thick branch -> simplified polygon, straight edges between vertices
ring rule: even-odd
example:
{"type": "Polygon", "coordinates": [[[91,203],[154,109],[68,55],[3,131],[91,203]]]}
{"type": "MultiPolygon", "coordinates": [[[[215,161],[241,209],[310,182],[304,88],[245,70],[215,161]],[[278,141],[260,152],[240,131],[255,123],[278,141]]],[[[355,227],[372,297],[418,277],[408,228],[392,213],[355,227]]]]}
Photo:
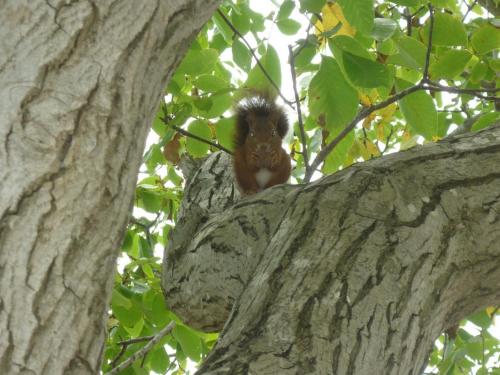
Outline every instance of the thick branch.
{"type": "MultiPolygon", "coordinates": [[[[197,195],[186,194],[183,215],[167,251],[163,285],[173,309],[191,324],[202,329],[220,329],[225,322],[224,330],[214,350],[200,370],[199,374],[277,374],[315,373],[362,374],[366,373],[401,374],[420,374],[433,341],[442,330],[474,310],[500,302],[500,256],[498,224],[500,217],[499,171],[500,153],[500,126],[479,133],[462,135],[356,165],[308,185],[277,186],[227,207],[224,198],[217,199],[218,191],[209,187],[200,203],[197,195]],[[206,197],[211,198],[213,214],[204,209],[204,217],[189,211],[192,206],[207,207],[206,197]]],[[[214,164],[215,155],[204,171],[211,171],[214,180],[228,180],[222,157],[214,164]]]]}

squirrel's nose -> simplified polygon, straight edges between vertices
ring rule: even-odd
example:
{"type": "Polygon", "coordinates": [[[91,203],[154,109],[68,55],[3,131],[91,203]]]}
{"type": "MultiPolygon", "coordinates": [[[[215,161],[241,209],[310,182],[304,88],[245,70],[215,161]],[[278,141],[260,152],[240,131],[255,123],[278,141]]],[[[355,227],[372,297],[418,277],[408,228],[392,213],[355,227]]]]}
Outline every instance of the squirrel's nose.
{"type": "Polygon", "coordinates": [[[269,144],[267,143],[259,143],[257,146],[258,151],[265,152],[269,152],[271,148],[269,144]]]}

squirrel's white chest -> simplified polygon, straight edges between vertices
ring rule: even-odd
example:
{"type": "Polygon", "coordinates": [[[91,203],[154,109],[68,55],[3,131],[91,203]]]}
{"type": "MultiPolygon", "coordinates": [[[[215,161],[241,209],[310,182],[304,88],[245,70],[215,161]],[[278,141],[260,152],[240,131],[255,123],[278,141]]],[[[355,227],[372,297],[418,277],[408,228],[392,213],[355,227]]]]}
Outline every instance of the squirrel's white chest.
{"type": "Polygon", "coordinates": [[[267,185],[270,180],[272,176],[272,172],[266,168],[260,168],[256,173],[256,179],[259,186],[262,189],[267,185]]]}

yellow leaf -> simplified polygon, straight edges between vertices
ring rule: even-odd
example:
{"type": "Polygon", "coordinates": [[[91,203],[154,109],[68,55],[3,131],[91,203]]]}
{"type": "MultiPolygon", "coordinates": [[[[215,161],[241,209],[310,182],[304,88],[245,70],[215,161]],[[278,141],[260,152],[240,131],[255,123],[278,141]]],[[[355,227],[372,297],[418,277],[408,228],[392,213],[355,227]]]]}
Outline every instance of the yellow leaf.
{"type": "Polygon", "coordinates": [[[372,102],[369,96],[368,95],[361,92],[358,92],[358,96],[363,106],[368,107],[372,105],[372,102]]]}
{"type": "Polygon", "coordinates": [[[489,306],[491,307],[486,308],[486,312],[491,319],[493,316],[493,314],[500,312],[498,308],[493,306],[489,306]]]}
{"type": "Polygon", "coordinates": [[[405,141],[409,141],[411,139],[411,135],[409,131],[406,128],[404,132],[403,131],[402,140],[405,141]]]}
{"type": "Polygon", "coordinates": [[[377,147],[369,140],[366,140],[362,142],[366,150],[369,155],[369,158],[371,158],[375,156],[378,156],[380,153],[377,147]]]}
{"type": "Polygon", "coordinates": [[[373,112],[365,118],[363,122],[363,127],[366,129],[370,129],[371,127],[371,123],[374,119],[377,113],[373,112]]]}
{"type": "Polygon", "coordinates": [[[319,35],[329,31],[336,27],[340,21],[342,25],[335,35],[343,35],[354,36],[356,33],[356,29],[349,24],[345,18],[342,11],[341,7],[336,3],[332,4],[328,2],[322,9],[322,21],[318,20],[315,24],[316,30],[316,34],[320,40],[321,44],[324,44],[325,38],[319,35]]]}
{"type": "Polygon", "coordinates": [[[378,113],[381,116],[383,124],[384,123],[389,123],[392,119],[395,112],[397,108],[397,105],[394,103],[391,104],[379,110],[378,113]]]}
{"type": "Polygon", "coordinates": [[[375,127],[376,131],[376,135],[377,139],[378,140],[385,143],[386,142],[385,131],[384,123],[382,122],[378,122],[375,127]]]}

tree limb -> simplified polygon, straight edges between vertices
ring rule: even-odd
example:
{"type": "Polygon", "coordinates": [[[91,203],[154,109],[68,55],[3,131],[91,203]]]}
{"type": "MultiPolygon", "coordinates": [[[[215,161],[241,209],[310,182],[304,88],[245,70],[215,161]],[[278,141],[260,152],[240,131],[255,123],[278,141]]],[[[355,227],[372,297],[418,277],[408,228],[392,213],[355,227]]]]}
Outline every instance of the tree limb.
{"type": "Polygon", "coordinates": [[[495,286],[500,282],[500,255],[498,226],[500,202],[497,188],[500,181],[500,127],[492,127],[480,132],[461,135],[355,165],[307,185],[280,185],[228,205],[227,190],[218,190],[219,182],[231,179],[225,166],[227,155],[213,155],[191,185],[205,184],[205,191],[186,191],[181,217],[166,251],[162,283],[172,309],[192,326],[208,331],[224,329],[214,349],[199,370],[199,374],[240,374],[353,373],[416,374],[420,372],[435,338],[449,324],[482,307],[498,303],[500,292],[495,286]],[[198,211],[203,205],[213,211],[198,211]]]}
{"type": "MultiPolygon", "coordinates": [[[[156,335],[147,337],[150,341],[142,348],[138,351],[132,355],[119,365],[114,368],[105,374],[108,375],[115,375],[122,371],[126,368],[133,364],[137,359],[147,354],[153,347],[158,341],[168,334],[174,329],[176,324],[175,321],[172,321],[159,332],[156,335]]],[[[128,345],[134,342],[140,342],[136,340],[144,341],[145,338],[139,338],[137,339],[128,340],[129,342],[123,342],[121,343],[127,343],[122,345],[128,345]]]]}

